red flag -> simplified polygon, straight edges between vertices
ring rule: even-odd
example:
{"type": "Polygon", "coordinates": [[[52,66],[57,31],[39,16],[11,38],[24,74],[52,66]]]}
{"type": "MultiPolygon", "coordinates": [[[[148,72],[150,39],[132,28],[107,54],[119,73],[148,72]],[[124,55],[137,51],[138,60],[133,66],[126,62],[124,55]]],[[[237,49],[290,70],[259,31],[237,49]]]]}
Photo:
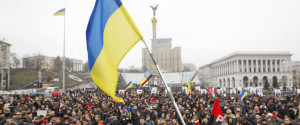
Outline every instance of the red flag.
{"type": "Polygon", "coordinates": [[[152,102],[156,102],[157,100],[158,99],[154,98],[153,97],[152,102]]]}
{"type": "Polygon", "coordinates": [[[211,93],[212,96],[215,92],[215,89],[211,87],[208,89],[208,93],[211,93]]]}
{"type": "Polygon", "coordinates": [[[218,98],[217,97],[214,103],[213,108],[211,112],[211,117],[210,121],[211,125],[221,125],[223,122],[223,116],[219,101],[218,102],[218,98]]]}

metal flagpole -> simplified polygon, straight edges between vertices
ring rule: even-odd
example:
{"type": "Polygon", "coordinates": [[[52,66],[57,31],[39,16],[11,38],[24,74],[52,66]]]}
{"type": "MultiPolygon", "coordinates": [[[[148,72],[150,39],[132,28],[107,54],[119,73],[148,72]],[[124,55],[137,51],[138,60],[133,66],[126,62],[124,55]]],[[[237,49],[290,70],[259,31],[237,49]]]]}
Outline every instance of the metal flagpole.
{"type": "Polygon", "coordinates": [[[64,35],[63,50],[63,94],[65,91],[65,38],[66,40],[65,35],[66,19],[66,9],[65,7],[64,21],[64,35]]]}
{"type": "Polygon", "coordinates": [[[172,93],[170,88],[168,86],[166,82],[165,81],[164,76],[163,76],[159,67],[155,60],[151,51],[148,47],[144,39],[142,39],[142,40],[146,47],[152,59],[152,60],[158,71],[158,72],[160,75],[165,86],[167,90],[168,94],[172,101],[177,113],[178,114],[183,125],[186,125],[180,112],[176,102],[175,101],[172,93]]]}

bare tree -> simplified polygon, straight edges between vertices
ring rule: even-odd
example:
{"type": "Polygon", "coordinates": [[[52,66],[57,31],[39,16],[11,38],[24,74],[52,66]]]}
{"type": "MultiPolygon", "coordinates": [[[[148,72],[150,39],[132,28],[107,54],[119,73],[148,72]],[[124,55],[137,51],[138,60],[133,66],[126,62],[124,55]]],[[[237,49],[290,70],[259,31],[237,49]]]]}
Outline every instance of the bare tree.
{"type": "Polygon", "coordinates": [[[60,57],[61,56],[57,56],[54,61],[54,67],[58,69],[61,69],[62,65],[62,61],[60,57]]]}
{"type": "Polygon", "coordinates": [[[33,55],[33,60],[36,70],[40,70],[42,67],[42,66],[45,62],[45,56],[44,56],[39,53],[37,53],[33,55]]]}
{"type": "Polygon", "coordinates": [[[19,68],[21,62],[16,53],[11,53],[12,65],[12,67],[17,68],[19,68]]]}

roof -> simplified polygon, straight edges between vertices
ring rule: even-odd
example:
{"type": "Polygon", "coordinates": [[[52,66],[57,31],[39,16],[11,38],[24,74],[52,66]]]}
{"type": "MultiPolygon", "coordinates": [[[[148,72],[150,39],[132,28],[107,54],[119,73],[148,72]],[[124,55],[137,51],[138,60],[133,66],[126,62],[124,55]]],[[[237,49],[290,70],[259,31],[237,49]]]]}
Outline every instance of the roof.
{"type": "MultiPolygon", "coordinates": [[[[156,42],[172,42],[172,38],[158,38],[157,37],[156,42]]],[[[150,40],[153,41],[153,39],[150,40]]]]}
{"type": "Polygon", "coordinates": [[[266,56],[264,55],[271,56],[292,56],[289,51],[239,51],[235,52],[226,56],[220,58],[213,61],[212,62],[211,64],[218,62],[222,60],[228,59],[235,56],[266,56]]]}
{"type": "MultiPolygon", "coordinates": [[[[166,81],[166,83],[171,84],[176,84],[183,83],[189,81],[192,76],[193,78],[193,76],[195,72],[174,72],[172,73],[163,73],[163,75],[166,81]]],[[[134,83],[139,83],[143,77],[144,75],[144,73],[121,73],[121,74],[123,77],[126,83],[129,83],[131,81],[134,83]]],[[[200,80],[197,74],[196,76],[193,81],[193,82],[200,83],[200,80]]]]}

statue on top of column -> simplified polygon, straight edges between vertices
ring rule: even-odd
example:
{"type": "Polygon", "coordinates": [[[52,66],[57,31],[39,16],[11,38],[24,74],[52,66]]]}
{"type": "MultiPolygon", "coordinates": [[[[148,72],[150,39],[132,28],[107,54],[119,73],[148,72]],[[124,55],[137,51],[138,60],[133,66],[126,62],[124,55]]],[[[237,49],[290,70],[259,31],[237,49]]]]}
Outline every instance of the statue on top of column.
{"type": "Polygon", "coordinates": [[[155,17],[156,12],[158,5],[159,4],[152,4],[154,5],[150,6],[153,10],[153,17],[155,17]]]}

